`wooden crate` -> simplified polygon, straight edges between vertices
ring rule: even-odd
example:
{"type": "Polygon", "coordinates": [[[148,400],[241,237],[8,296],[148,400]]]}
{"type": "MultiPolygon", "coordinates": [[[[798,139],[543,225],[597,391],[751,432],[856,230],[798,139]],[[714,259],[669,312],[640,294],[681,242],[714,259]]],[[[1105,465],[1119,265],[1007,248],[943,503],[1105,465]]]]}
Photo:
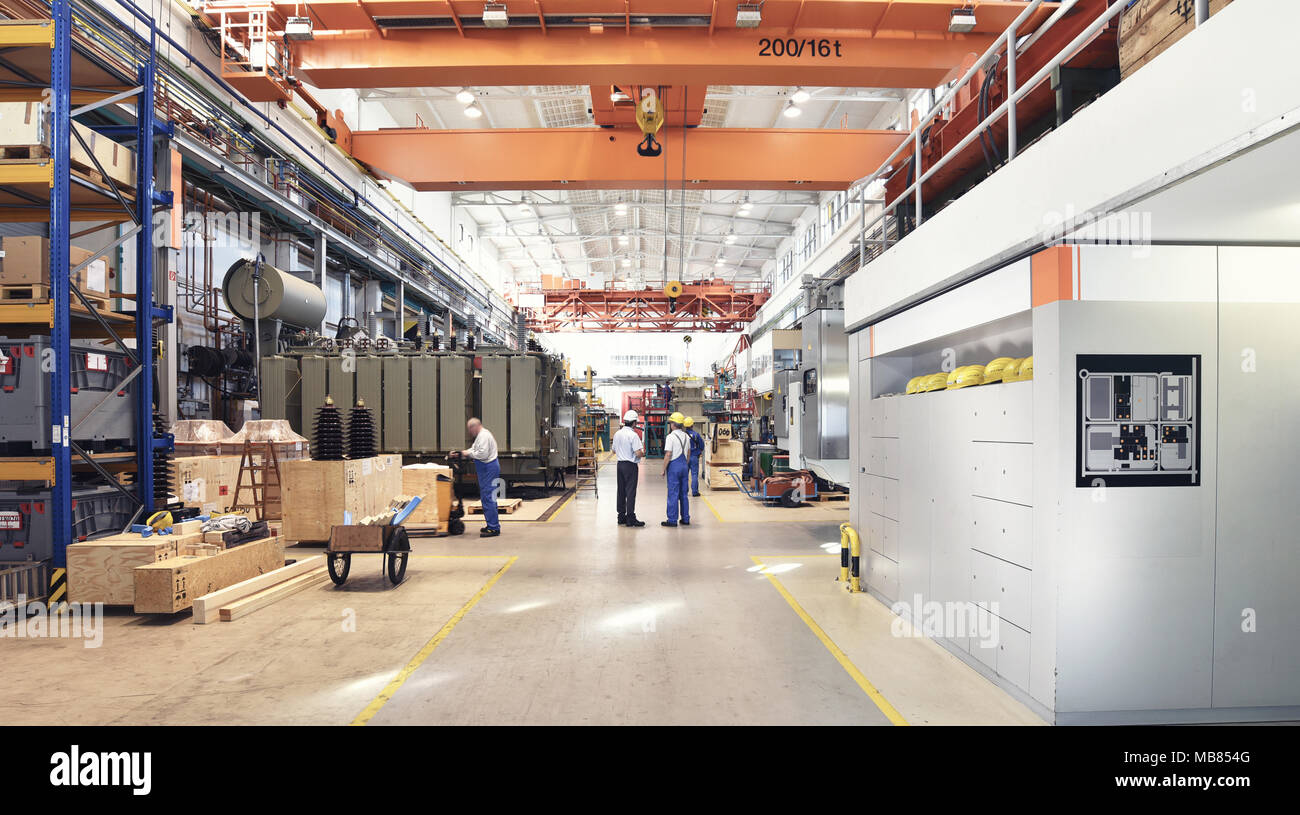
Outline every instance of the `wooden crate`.
{"type": "Polygon", "coordinates": [[[713,464],[704,466],[703,480],[710,489],[716,491],[738,491],[739,487],[734,478],[727,472],[733,472],[738,476],[742,475],[741,465],[737,464],[713,464]]]}
{"type": "Polygon", "coordinates": [[[717,439],[713,443],[705,445],[705,463],[711,465],[726,465],[734,467],[739,467],[743,461],[744,447],[743,441],[728,441],[717,439]]]}
{"type": "MultiPolygon", "coordinates": [[[[1120,14],[1119,61],[1121,77],[1125,78],[1149,62],[1196,28],[1194,4],[1191,0],[1139,0],[1135,4],[1120,14]]],[[[1209,0],[1209,12],[1211,17],[1233,0],[1209,0]]]]}
{"type": "Polygon", "coordinates": [[[324,541],[329,539],[332,526],[344,524],[344,512],[350,512],[354,521],[384,510],[393,498],[403,493],[401,455],[388,454],[366,459],[337,461],[293,460],[280,462],[283,502],[282,534],[289,541],[324,541]]]}
{"type": "Polygon", "coordinates": [[[202,534],[193,534],[143,537],[137,534],[124,534],[73,544],[67,547],[67,580],[69,601],[80,603],[103,603],[107,605],[132,605],[134,601],[134,570],[138,567],[177,557],[188,547],[202,542],[202,534]]]}
{"type": "Polygon", "coordinates": [[[233,504],[240,467],[240,456],[195,456],[174,459],[172,491],[185,506],[199,508],[205,512],[225,512],[233,504]]]}
{"type": "MultiPolygon", "coordinates": [[[[72,123],[89,149],[89,153],[74,136],[71,140],[70,160],[74,168],[84,171],[97,181],[101,171],[112,179],[119,188],[133,189],[136,184],[135,152],[77,122],[72,123]],[[96,167],[91,154],[97,159],[100,166],[96,167]]],[[[28,158],[6,160],[33,161],[49,155],[38,148],[49,148],[48,107],[42,102],[0,102],[0,145],[10,155],[14,148],[27,148],[28,158]]]]}
{"type": "Polygon", "coordinates": [[[174,557],[134,568],[134,610],[139,613],[170,614],[190,608],[197,598],[279,568],[285,564],[283,539],[278,536],[241,545],[207,557],[191,556],[174,557]]]}
{"type": "Polygon", "coordinates": [[[421,502],[403,524],[409,526],[442,526],[449,518],[452,501],[452,470],[448,467],[437,465],[415,465],[402,468],[402,494],[421,497],[421,502]]]}

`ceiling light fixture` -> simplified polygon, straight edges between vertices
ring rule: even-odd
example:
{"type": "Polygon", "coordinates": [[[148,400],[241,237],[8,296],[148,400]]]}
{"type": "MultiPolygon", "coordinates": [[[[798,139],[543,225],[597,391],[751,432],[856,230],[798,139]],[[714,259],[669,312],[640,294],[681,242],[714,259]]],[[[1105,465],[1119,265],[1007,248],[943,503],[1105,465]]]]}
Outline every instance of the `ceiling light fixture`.
{"type": "Polygon", "coordinates": [[[782,110],[782,115],[786,118],[797,118],[802,114],[802,110],[792,101],[786,103],[782,110]]]}
{"type": "Polygon", "coordinates": [[[811,93],[801,87],[796,88],[791,97],[792,101],[798,104],[803,104],[807,102],[811,99],[811,93]]]}
{"type": "Polygon", "coordinates": [[[623,246],[628,245],[629,241],[629,237],[625,234],[620,234],[618,237],[618,243],[623,246]]]}
{"type": "Polygon", "coordinates": [[[466,87],[462,87],[456,94],[455,97],[458,102],[464,105],[468,105],[473,102],[475,98],[473,93],[466,87]]]}
{"type": "Polygon", "coordinates": [[[508,26],[508,19],[507,6],[503,3],[486,3],[482,17],[485,27],[492,28],[504,28],[508,26]]]}
{"type": "Polygon", "coordinates": [[[949,31],[953,33],[967,33],[974,29],[977,23],[975,15],[974,9],[969,7],[952,9],[950,18],[949,31]]]}
{"type": "Polygon", "coordinates": [[[736,243],[737,237],[734,231],[729,231],[725,238],[725,243],[729,245],[736,243]]]}
{"type": "Polygon", "coordinates": [[[616,103],[630,101],[631,97],[616,86],[614,86],[610,94],[610,101],[616,103]]]}
{"type": "Polygon", "coordinates": [[[620,215],[626,214],[627,210],[627,205],[624,201],[620,201],[615,204],[615,212],[620,215]]]}
{"type": "Polygon", "coordinates": [[[472,119],[480,118],[483,114],[483,110],[475,103],[472,103],[466,107],[464,112],[466,116],[472,119]]]}
{"type": "Polygon", "coordinates": [[[747,215],[752,209],[752,204],[747,193],[740,205],[739,210],[740,214],[747,215]]]}

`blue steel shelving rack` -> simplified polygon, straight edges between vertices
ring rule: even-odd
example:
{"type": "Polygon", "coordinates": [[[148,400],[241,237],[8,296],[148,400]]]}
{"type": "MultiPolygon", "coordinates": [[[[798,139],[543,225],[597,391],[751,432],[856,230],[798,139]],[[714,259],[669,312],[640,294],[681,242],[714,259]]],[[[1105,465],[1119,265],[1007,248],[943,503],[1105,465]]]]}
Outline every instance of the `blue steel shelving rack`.
{"type": "MultiPolygon", "coordinates": [[[[48,318],[52,355],[51,386],[52,462],[0,463],[4,479],[52,481],[50,506],[54,548],[51,566],[49,603],[63,600],[66,548],[73,538],[71,481],[73,453],[140,504],[135,516],[147,515],[153,508],[154,451],[171,447],[171,436],[155,437],[153,425],[154,321],[170,322],[173,309],[154,304],[154,252],[153,207],[172,205],[172,192],[157,193],[154,181],[154,140],[171,135],[171,125],[156,120],[154,113],[157,29],[154,20],[126,0],[117,0],[144,28],[130,33],[135,76],[121,75],[124,81],[136,80],[133,88],[73,109],[72,96],[74,5],[72,0],[52,0],[50,20],[18,21],[0,30],[6,44],[50,48],[50,162],[35,172],[29,164],[0,170],[0,185],[44,179],[49,181],[50,300],[48,318]],[[72,119],[107,104],[134,100],[137,118],[134,125],[94,127],[97,131],[121,139],[136,140],[136,189],[133,203],[123,196],[106,174],[104,196],[121,204],[132,224],[115,241],[90,255],[93,260],[135,238],[135,310],[133,322],[111,321],[74,290],[71,282],[81,267],[71,268],[70,252],[73,212],[71,149],[73,139],[82,140],[72,127],[72,119]],[[81,300],[77,322],[95,322],[102,334],[114,340],[131,360],[131,372],[117,389],[136,379],[136,483],[133,495],[72,440],[70,408],[71,378],[70,364],[74,298],[81,300]],[[112,325],[134,327],[135,348],[129,348],[112,325]]],[[[8,319],[4,323],[27,322],[30,318],[8,319]]]]}

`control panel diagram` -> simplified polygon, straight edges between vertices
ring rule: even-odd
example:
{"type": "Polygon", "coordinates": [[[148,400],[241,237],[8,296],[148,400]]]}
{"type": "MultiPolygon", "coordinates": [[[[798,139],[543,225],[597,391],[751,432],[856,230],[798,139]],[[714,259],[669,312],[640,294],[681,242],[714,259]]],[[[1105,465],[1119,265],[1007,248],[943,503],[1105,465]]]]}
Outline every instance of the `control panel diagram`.
{"type": "Polygon", "coordinates": [[[1077,487],[1197,486],[1200,482],[1200,448],[1199,425],[1201,356],[1197,355],[1077,355],[1077,452],[1076,481],[1077,487]]]}

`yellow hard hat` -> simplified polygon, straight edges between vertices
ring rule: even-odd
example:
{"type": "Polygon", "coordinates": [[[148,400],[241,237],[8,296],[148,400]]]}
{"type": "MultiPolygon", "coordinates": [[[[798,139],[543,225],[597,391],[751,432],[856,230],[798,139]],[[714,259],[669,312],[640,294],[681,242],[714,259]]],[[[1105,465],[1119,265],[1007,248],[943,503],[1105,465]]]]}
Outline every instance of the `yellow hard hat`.
{"type": "Polygon", "coordinates": [[[989,362],[985,367],[984,378],[984,384],[1002,381],[1007,374],[1015,371],[1014,364],[1019,361],[1008,357],[998,357],[989,362]]]}
{"type": "Polygon", "coordinates": [[[670,423],[678,424],[682,424],[685,418],[682,413],[674,411],[668,418],[670,423]]]}
{"type": "Polygon", "coordinates": [[[1010,362],[1006,364],[1003,374],[1002,382],[1013,382],[1019,380],[1019,367],[1024,360],[1021,358],[1013,358],[1010,362]]]}
{"type": "Polygon", "coordinates": [[[910,379],[907,384],[905,392],[908,394],[913,394],[918,392],[921,382],[925,380],[926,377],[922,376],[918,376],[910,379]]]}
{"type": "Polygon", "coordinates": [[[692,417],[686,416],[682,422],[683,426],[688,428],[693,426],[694,422],[692,417]]]}
{"type": "Polygon", "coordinates": [[[939,372],[923,378],[922,382],[918,386],[918,392],[929,392],[943,389],[946,385],[947,373],[939,372]]]}
{"type": "Polygon", "coordinates": [[[970,365],[959,367],[947,375],[945,389],[959,389],[969,386],[983,384],[985,367],[981,365],[970,365]]]}
{"type": "Polygon", "coordinates": [[[1032,355],[1025,358],[1021,363],[1018,370],[1018,380],[1033,380],[1033,357],[1032,355]]]}

